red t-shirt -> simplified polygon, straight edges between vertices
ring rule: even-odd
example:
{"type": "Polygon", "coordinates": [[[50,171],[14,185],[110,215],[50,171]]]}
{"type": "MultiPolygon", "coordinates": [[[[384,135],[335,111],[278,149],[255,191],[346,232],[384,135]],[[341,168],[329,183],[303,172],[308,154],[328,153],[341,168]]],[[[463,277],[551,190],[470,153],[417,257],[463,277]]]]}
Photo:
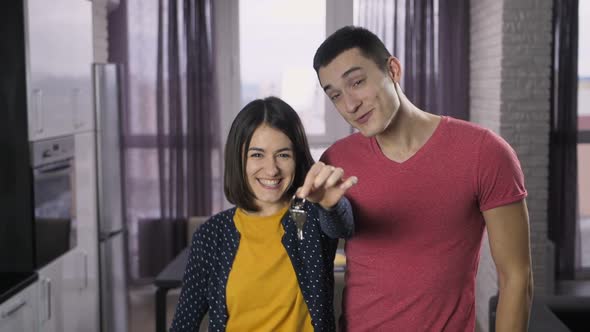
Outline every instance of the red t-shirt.
{"type": "Polygon", "coordinates": [[[356,175],[360,181],[348,191],[347,196],[352,203],[355,220],[355,235],[346,243],[347,271],[343,306],[344,324],[349,331],[473,331],[475,324],[475,306],[474,291],[479,252],[485,224],[481,211],[519,201],[526,197],[523,174],[515,153],[504,140],[492,132],[470,123],[443,116],[440,124],[426,144],[409,159],[401,163],[390,160],[381,151],[375,139],[354,134],[337,142],[324,153],[322,160],[332,165],[342,167],[347,175],[356,175]]]}

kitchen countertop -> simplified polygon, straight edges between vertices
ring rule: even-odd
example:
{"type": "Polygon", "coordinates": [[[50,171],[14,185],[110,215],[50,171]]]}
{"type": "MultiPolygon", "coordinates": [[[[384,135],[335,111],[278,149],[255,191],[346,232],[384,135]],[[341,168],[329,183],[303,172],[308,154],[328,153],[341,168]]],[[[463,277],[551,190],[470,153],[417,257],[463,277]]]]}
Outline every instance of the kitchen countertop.
{"type": "Polygon", "coordinates": [[[20,273],[10,273],[2,272],[0,275],[0,304],[4,303],[4,302],[12,297],[17,294],[28,286],[33,283],[38,279],[38,275],[36,272],[20,273]]]}

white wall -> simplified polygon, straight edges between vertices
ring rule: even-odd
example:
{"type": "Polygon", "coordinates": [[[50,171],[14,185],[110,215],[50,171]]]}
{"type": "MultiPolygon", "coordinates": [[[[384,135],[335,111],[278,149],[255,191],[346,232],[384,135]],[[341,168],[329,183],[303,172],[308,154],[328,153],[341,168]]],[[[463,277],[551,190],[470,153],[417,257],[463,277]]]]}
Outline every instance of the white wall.
{"type": "MultiPolygon", "coordinates": [[[[552,0],[471,0],[470,67],[471,78],[470,93],[471,120],[493,130],[507,140],[518,154],[525,176],[525,182],[529,195],[527,199],[531,226],[531,243],[535,289],[536,294],[552,292],[553,284],[551,261],[548,257],[547,218],[550,94],[552,0]]],[[[486,237],[483,244],[477,280],[476,296],[477,300],[476,311],[479,331],[487,331],[489,326],[488,311],[489,297],[497,293],[497,277],[486,237]]]]}

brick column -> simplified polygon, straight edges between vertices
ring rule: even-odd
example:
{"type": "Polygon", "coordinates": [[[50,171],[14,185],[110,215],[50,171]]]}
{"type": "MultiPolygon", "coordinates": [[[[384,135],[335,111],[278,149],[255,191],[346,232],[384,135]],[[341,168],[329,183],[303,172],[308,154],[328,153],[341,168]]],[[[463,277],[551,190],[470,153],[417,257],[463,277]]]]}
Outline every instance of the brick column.
{"type": "MultiPolygon", "coordinates": [[[[525,182],[529,195],[527,199],[531,225],[531,244],[536,294],[553,292],[552,263],[548,250],[552,246],[547,237],[547,218],[550,92],[552,24],[552,0],[471,0],[470,67],[471,78],[470,87],[470,103],[471,121],[493,130],[507,140],[518,154],[525,176],[525,182]]],[[[482,248],[476,291],[477,303],[476,307],[478,330],[488,332],[488,299],[497,292],[497,277],[486,236],[482,248]]]]}

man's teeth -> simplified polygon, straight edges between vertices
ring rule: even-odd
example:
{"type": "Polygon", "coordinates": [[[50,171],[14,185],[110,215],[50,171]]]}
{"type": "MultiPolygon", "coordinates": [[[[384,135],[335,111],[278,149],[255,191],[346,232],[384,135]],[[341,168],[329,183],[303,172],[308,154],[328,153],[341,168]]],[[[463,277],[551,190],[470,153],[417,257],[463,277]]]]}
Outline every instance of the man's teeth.
{"type": "Polygon", "coordinates": [[[263,185],[268,186],[275,186],[281,181],[279,180],[267,180],[259,179],[259,180],[263,185]]]}

